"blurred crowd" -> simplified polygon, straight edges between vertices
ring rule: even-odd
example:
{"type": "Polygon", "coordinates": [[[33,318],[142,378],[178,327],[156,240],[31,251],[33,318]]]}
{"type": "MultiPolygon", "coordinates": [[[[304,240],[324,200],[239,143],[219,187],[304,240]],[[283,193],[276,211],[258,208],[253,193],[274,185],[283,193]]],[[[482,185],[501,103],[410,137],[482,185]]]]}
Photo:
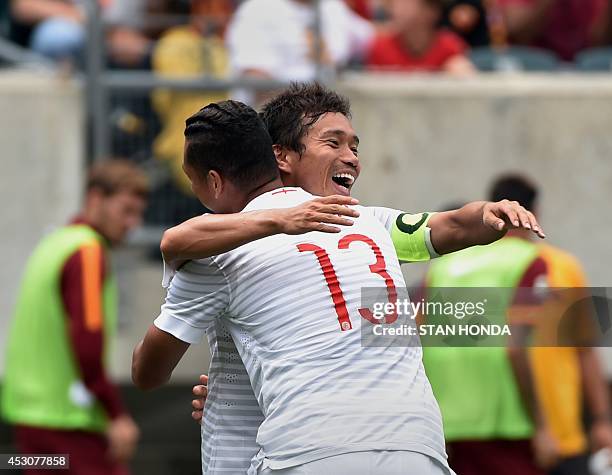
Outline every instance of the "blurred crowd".
{"type": "MultiPolygon", "coordinates": [[[[404,71],[440,71],[460,75],[472,74],[483,65],[474,65],[469,54],[469,48],[501,50],[518,46],[532,48],[551,59],[552,64],[569,64],[583,51],[610,44],[610,18],[609,0],[322,0],[318,16],[312,0],[98,0],[100,12],[105,24],[107,57],[110,67],[147,69],[154,68],[158,50],[195,61],[195,65],[176,64],[177,71],[205,69],[209,73],[282,79],[302,80],[311,79],[319,67],[333,69],[350,68],[404,71]]],[[[82,0],[9,0],[0,6],[1,33],[12,41],[53,59],[81,63],[86,53],[86,2],[82,0]]]]}
{"type": "MultiPolygon", "coordinates": [[[[285,82],[332,78],[344,70],[434,73],[465,77],[476,75],[480,71],[551,71],[575,68],[583,70],[612,70],[612,36],[610,0],[120,0],[6,0],[0,3],[0,47],[6,40],[73,69],[84,68],[89,54],[99,54],[99,49],[88,50],[89,16],[96,5],[104,26],[106,68],[118,70],[146,70],[164,78],[261,79],[285,82]]],[[[177,188],[190,195],[189,187],[181,168],[183,151],[182,134],[184,119],[205,104],[231,96],[255,106],[268,96],[249,88],[210,92],[204,86],[198,91],[159,89],[122,96],[113,91],[110,104],[111,154],[143,161],[154,157],[171,177],[167,191],[178,199],[152,204],[152,210],[163,209],[159,219],[148,216],[146,222],[170,224],[164,215],[187,217],[198,211],[185,204],[177,188]]]]}

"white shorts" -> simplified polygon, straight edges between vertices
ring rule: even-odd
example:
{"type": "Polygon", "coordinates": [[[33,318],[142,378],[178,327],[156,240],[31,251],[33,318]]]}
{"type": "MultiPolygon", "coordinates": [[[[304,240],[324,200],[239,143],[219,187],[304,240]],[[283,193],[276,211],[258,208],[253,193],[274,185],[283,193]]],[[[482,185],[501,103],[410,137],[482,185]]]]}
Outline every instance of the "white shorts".
{"type": "Polygon", "coordinates": [[[369,451],[367,452],[354,452],[325,458],[297,466],[284,469],[276,470],[265,468],[258,471],[258,475],[388,475],[455,475],[453,471],[436,460],[420,453],[408,451],[369,451]]]}

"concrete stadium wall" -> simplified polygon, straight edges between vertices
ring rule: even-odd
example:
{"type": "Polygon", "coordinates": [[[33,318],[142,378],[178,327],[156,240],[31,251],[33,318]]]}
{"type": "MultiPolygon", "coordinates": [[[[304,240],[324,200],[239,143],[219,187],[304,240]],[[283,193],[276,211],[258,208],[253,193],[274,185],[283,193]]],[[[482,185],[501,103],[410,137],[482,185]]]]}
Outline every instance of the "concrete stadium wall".
{"type": "Polygon", "coordinates": [[[354,193],[365,204],[385,205],[413,211],[441,209],[448,203],[485,199],[491,180],[501,172],[521,171],[530,176],[542,187],[540,213],[550,243],[563,247],[577,256],[584,265],[592,285],[612,287],[612,246],[609,241],[612,234],[612,76],[576,76],[559,74],[554,76],[488,76],[467,81],[418,77],[412,78],[384,75],[349,77],[338,88],[351,98],[353,109],[353,124],[361,139],[360,154],[364,170],[354,193]]]}
{"type": "Polygon", "coordinates": [[[75,83],[28,73],[2,71],[0,75],[0,154],[2,158],[2,170],[0,174],[0,194],[2,231],[0,241],[3,262],[0,271],[0,369],[4,358],[4,338],[26,259],[41,236],[66,220],[78,208],[82,172],[84,137],[83,116],[80,89],[75,83]]]}
{"type": "MultiPolygon", "coordinates": [[[[542,220],[551,241],[571,251],[582,260],[593,285],[612,285],[609,267],[612,262],[610,204],[612,200],[612,77],[577,77],[560,75],[553,77],[488,77],[465,81],[423,78],[408,79],[390,76],[348,77],[337,86],[353,100],[353,124],[361,138],[361,157],[364,169],[355,193],[364,204],[384,205],[415,211],[436,209],[450,202],[484,199],[490,179],[504,170],[522,170],[534,177],[543,188],[542,220]]],[[[0,272],[0,376],[2,372],[5,333],[25,260],[40,237],[54,227],[63,224],[78,208],[81,189],[85,130],[81,89],[77,84],[48,77],[2,72],[0,79],[0,147],[3,159],[0,187],[2,230],[0,245],[5,252],[0,272]]],[[[129,381],[131,351],[159,310],[163,297],[160,262],[150,258],[156,250],[130,246],[116,253],[121,293],[121,328],[113,358],[113,374],[121,381],[129,381]]],[[[208,350],[205,344],[192,348],[175,373],[174,381],[191,382],[208,366],[208,350]]],[[[407,282],[417,281],[423,266],[404,266],[407,282]]]]}

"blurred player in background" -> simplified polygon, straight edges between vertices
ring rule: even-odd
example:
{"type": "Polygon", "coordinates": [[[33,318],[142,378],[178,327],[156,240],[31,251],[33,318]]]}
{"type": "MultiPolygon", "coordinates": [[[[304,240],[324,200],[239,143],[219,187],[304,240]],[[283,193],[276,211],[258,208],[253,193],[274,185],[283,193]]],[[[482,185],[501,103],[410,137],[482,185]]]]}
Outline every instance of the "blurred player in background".
{"type": "MultiPolygon", "coordinates": [[[[504,474],[543,474],[535,460],[537,456],[539,464],[548,467],[555,463],[558,454],[539,401],[536,396],[526,350],[522,348],[488,347],[430,347],[424,346],[424,363],[442,412],[448,449],[458,472],[465,475],[504,474]]],[[[525,297],[510,289],[532,288],[546,281],[546,264],[539,256],[537,247],[522,230],[511,230],[505,238],[489,246],[472,248],[447,256],[431,264],[425,279],[428,298],[432,298],[434,288],[481,287],[496,287],[500,307],[509,309],[525,297]]],[[[516,200],[531,211],[530,201],[494,187],[491,197],[516,200]]]]}
{"type": "MultiPolygon", "coordinates": [[[[133,164],[118,160],[110,160],[94,165],[88,175],[84,203],[79,215],[69,224],[46,236],[38,246],[27,263],[7,344],[6,365],[2,396],[2,413],[7,422],[15,426],[16,444],[21,454],[70,454],[70,475],[122,475],[127,473],[127,463],[134,452],[140,432],[123,406],[117,387],[109,380],[107,362],[115,333],[117,314],[117,296],[115,280],[108,250],[122,242],[130,231],[140,224],[148,192],[147,178],[133,164]]],[[[38,474],[35,469],[27,474],[38,474]]]]}
{"type": "MultiPolygon", "coordinates": [[[[535,387],[526,389],[534,399],[521,404],[521,387],[529,376],[517,372],[516,351],[511,351],[511,359],[503,358],[502,348],[424,348],[424,362],[443,415],[451,462],[458,472],[466,475],[477,474],[539,473],[534,463],[556,475],[588,473],[585,454],[588,443],[582,425],[582,386],[595,421],[592,432],[593,448],[609,447],[611,443],[610,416],[607,392],[599,362],[593,348],[532,348],[529,368],[535,387]],[[535,424],[532,418],[534,408],[537,412],[535,424]],[[532,406],[531,418],[528,414],[528,405],[532,406]],[[532,448],[527,442],[532,436],[532,448]]],[[[497,286],[503,295],[505,288],[530,288],[542,284],[554,287],[585,287],[585,278],[575,260],[562,251],[547,245],[538,246],[530,241],[530,234],[514,229],[508,236],[497,243],[481,248],[473,248],[444,258],[432,264],[427,276],[427,285],[432,287],[497,286]]],[[[503,176],[493,184],[491,199],[508,199],[517,201],[531,211],[535,210],[538,189],[522,176],[503,176]]],[[[552,331],[557,331],[560,316],[565,314],[556,299],[547,299],[538,306],[538,318],[534,323],[536,337],[551,325],[550,304],[554,315],[552,331]]],[[[517,295],[514,301],[507,304],[525,305],[517,295]]]]}
{"type": "MultiPolygon", "coordinates": [[[[595,347],[596,341],[590,328],[593,323],[592,316],[583,306],[570,306],[586,295],[587,279],[581,266],[575,257],[563,250],[548,244],[539,244],[539,256],[546,263],[548,284],[556,294],[571,298],[549,299],[546,303],[546,318],[539,318],[538,333],[547,338],[550,332],[559,332],[561,318],[574,320],[575,338],[580,338],[580,347],[565,346],[563,342],[558,342],[559,346],[535,347],[531,350],[531,358],[537,390],[547,422],[556,441],[559,453],[559,462],[550,470],[551,475],[589,475],[587,457],[589,441],[583,425],[585,402],[591,422],[590,435],[590,446],[593,452],[603,448],[612,448],[612,426],[608,390],[599,359],[595,347]],[[567,313],[568,307],[577,311],[567,313]],[[574,288],[576,292],[561,290],[574,288]],[[588,315],[580,314],[585,309],[588,315]]],[[[539,191],[536,185],[520,175],[509,175],[498,178],[493,188],[501,195],[518,198],[537,213],[539,191]]]]}

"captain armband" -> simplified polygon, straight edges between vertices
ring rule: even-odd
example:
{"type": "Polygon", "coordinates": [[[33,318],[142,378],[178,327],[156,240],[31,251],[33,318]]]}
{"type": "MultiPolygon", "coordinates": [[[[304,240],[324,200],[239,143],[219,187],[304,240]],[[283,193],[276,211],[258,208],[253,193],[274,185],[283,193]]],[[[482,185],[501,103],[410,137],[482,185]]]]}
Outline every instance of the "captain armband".
{"type": "Polygon", "coordinates": [[[392,226],[391,235],[396,252],[399,260],[406,262],[420,262],[429,260],[433,258],[439,257],[432,244],[430,235],[431,230],[428,226],[429,221],[435,213],[425,213],[416,214],[402,213],[397,218],[392,226]]]}

